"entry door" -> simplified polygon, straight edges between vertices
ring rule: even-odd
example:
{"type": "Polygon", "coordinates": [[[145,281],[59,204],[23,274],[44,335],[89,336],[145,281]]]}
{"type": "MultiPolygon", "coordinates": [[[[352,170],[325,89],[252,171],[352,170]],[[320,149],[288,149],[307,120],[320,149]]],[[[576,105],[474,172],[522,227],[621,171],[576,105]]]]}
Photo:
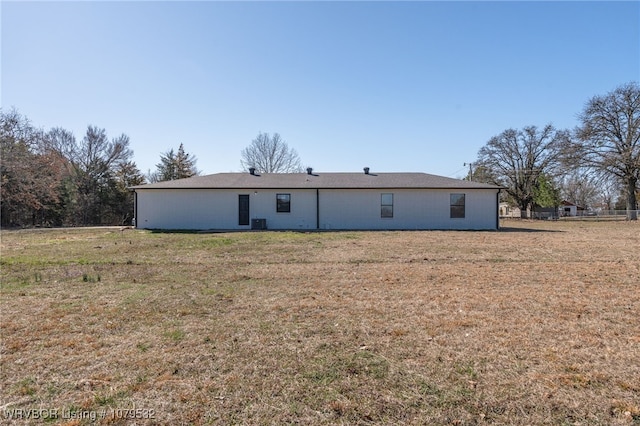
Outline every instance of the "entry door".
{"type": "Polygon", "coordinates": [[[239,203],[239,207],[238,212],[239,212],[238,221],[239,225],[250,225],[250,214],[249,212],[250,208],[249,195],[240,194],[238,199],[239,203]]]}

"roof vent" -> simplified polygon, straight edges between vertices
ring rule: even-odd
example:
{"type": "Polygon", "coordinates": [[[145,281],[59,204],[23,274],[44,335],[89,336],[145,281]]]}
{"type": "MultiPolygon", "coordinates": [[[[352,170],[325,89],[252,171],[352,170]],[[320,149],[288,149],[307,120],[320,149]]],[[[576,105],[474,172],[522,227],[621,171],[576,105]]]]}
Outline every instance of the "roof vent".
{"type": "Polygon", "coordinates": [[[312,175],[313,173],[313,169],[310,167],[309,166],[306,170],[306,171],[308,175],[312,175]]]}
{"type": "Polygon", "coordinates": [[[250,167],[249,169],[249,173],[252,175],[256,175],[255,174],[256,169],[254,167],[250,167]]]}
{"type": "Polygon", "coordinates": [[[370,168],[368,167],[364,167],[364,169],[363,169],[365,174],[369,174],[370,168]]]}

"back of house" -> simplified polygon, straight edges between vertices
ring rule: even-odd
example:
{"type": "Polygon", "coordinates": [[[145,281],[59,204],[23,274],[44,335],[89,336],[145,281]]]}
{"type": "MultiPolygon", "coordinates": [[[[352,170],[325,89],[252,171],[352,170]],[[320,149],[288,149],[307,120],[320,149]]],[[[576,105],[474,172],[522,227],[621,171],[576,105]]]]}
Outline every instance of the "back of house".
{"type": "Polygon", "coordinates": [[[500,188],[493,185],[444,177],[423,173],[372,173],[366,167],[364,173],[316,173],[309,168],[306,173],[276,173],[262,174],[252,170],[248,173],[221,173],[131,187],[135,194],[135,209],[136,227],[145,229],[226,230],[272,229],[277,230],[406,230],[429,229],[494,230],[498,228],[500,188]]]}

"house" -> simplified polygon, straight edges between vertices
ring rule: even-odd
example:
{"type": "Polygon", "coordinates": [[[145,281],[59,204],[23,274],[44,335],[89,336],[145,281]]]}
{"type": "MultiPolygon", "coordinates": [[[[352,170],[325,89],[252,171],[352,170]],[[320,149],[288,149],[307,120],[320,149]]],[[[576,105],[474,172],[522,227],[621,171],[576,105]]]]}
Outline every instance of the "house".
{"type": "Polygon", "coordinates": [[[500,217],[507,218],[521,218],[521,211],[519,207],[511,205],[510,203],[504,202],[499,202],[499,213],[500,217]]]}
{"type": "Polygon", "coordinates": [[[582,216],[584,212],[584,207],[575,204],[565,200],[560,203],[558,210],[559,216],[566,217],[574,217],[579,215],[582,216]]]}
{"type": "Polygon", "coordinates": [[[367,167],[363,173],[316,173],[308,168],[306,173],[262,174],[252,169],[247,173],[221,173],[131,187],[135,194],[135,211],[136,227],[148,229],[233,230],[265,229],[284,230],[398,230],[431,229],[494,230],[499,227],[498,205],[499,187],[488,184],[466,181],[422,173],[371,173],[367,167]]]}

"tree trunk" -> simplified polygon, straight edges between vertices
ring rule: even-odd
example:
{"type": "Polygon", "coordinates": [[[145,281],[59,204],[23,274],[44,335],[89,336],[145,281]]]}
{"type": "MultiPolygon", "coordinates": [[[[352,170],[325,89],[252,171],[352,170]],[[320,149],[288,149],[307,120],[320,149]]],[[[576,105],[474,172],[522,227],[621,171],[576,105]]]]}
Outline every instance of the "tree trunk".
{"type": "Polygon", "coordinates": [[[627,214],[627,220],[638,220],[637,202],[635,193],[636,189],[637,179],[634,177],[629,177],[627,183],[627,208],[626,206],[627,214]]]}

